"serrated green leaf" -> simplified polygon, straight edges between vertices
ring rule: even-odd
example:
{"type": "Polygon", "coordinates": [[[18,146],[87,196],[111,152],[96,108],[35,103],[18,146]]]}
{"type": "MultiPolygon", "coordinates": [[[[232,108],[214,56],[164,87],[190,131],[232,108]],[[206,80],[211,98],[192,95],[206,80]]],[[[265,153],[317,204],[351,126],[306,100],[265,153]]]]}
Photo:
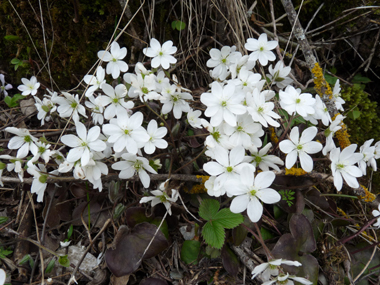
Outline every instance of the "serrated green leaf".
{"type": "Polygon", "coordinates": [[[224,243],[225,237],[225,231],[223,227],[220,223],[216,222],[207,222],[203,227],[202,231],[202,235],[206,243],[211,246],[217,249],[221,249],[224,243]]]}
{"type": "Polygon", "coordinates": [[[45,270],[45,273],[49,273],[53,270],[55,263],[55,258],[52,258],[52,259],[47,266],[45,270]]]}
{"type": "Polygon", "coordinates": [[[70,266],[70,262],[68,258],[68,255],[62,255],[64,256],[59,256],[58,262],[60,262],[58,263],[65,267],[69,267],[70,266]]]}
{"type": "Polygon", "coordinates": [[[193,240],[185,240],[182,246],[181,253],[181,260],[183,261],[187,264],[197,264],[197,261],[200,249],[201,244],[199,241],[193,240]]]}
{"type": "Polygon", "coordinates": [[[199,207],[199,214],[203,219],[208,220],[214,219],[214,218],[218,211],[220,207],[220,205],[218,201],[216,200],[210,199],[207,199],[203,200],[199,207]]]}
{"type": "Polygon", "coordinates": [[[239,213],[232,213],[229,208],[226,208],[221,210],[216,214],[212,220],[212,223],[217,222],[222,226],[227,229],[231,229],[236,227],[241,224],[244,220],[243,216],[239,213]]]}
{"type": "Polygon", "coordinates": [[[0,249],[0,258],[4,258],[9,255],[14,251],[6,249],[5,250],[2,246],[0,249]]]}

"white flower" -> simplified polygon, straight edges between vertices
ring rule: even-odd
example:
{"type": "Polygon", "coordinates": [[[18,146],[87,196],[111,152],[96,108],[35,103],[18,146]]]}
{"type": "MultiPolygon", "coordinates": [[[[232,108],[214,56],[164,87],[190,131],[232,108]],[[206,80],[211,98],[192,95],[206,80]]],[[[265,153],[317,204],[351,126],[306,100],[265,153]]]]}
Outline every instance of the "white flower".
{"type": "Polygon", "coordinates": [[[142,183],[145,188],[148,188],[150,184],[150,177],[147,172],[148,171],[152,173],[157,174],[157,173],[149,164],[149,160],[143,157],[138,157],[134,154],[130,153],[125,153],[121,155],[124,160],[114,163],[111,167],[116,170],[120,170],[119,177],[121,179],[129,179],[137,172],[142,183]]]}
{"type": "Polygon", "coordinates": [[[1,285],[5,284],[6,278],[6,271],[5,273],[4,269],[1,268],[0,271],[0,283],[1,285]]]}
{"type": "Polygon", "coordinates": [[[8,148],[11,149],[18,149],[17,154],[17,158],[22,158],[26,157],[31,149],[35,149],[38,147],[34,144],[37,140],[38,139],[31,135],[27,129],[22,129],[24,128],[19,129],[14,127],[8,127],[4,130],[6,131],[16,135],[16,136],[11,138],[8,144],[8,148]]]}
{"type": "Polygon", "coordinates": [[[101,104],[100,99],[103,96],[100,96],[96,98],[94,96],[90,96],[88,97],[89,101],[85,101],[86,108],[87,107],[91,109],[91,116],[94,124],[104,125],[103,124],[104,120],[103,111],[103,104],[101,104]]]}
{"type": "Polygon", "coordinates": [[[371,139],[367,141],[360,147],[360,151],[363,155],[363,159],[359,161],[358,165],[361,170],[363,173],[363,175],[366,175],[366,171],[367,165],[372,167],[373,171],[377,171],[377,165],[375,157],[374,158],[375,154],[376,147],[371,145],[374,140],[375,139],[371,139]]]}
{"type": "Polygon", "coordinates": [[[379,159],[380,157],[380,141],[379,141],[375,143],[375,147],[374,156],[375,159],[379,159]]]}
{"type": "Polygon", "coordinates": [[[265,281],[267,282],[262,283],[262,285],[270,285],[275,283],[278,284],[294,285],[294,284],[293,280],[300,283],[307,285],[312,285],[313,283],[307,279],[305,278],[289,275],[289,273],[285,274],[282,273],[270,281],[265,281]]]}
{"type": "Polygon", "coordinates": [[[32,163],[28,163],[28,165],[27,172],[32,175],[33,175],[33,180],[31,188],[31,193],[36,193],[37,195],[37,202],[41,202],[43,201],[44,193],[46,189],[47,185],[46,181],[47,181],[48,176],[45,166],[42,164],[38,164],[38,167],[32,163]]]}
{"type": "Polygon", "coordinates": [[[242,146],[245,148],[247,148],[253,144],[260,143],[261,147],[261,140],[256,138],[265,134],[262,128],[261,124],[255,123],[252,118],[248,113],[243,115],[237,115],[237,121],[236,126],[233,127],[227,124],[224,124],[224,132],[229,138],[229,142],[234,146],[242,146]]]}
{"type": "Polygon", "coordinates": [[[35,105],[38,111],[37,117],[40,121],[41,119],[41,126],[45,124],[45,118],[47,121],[51,118],[49,117],[50,116],[46,117],[49,112],[51,113],[55,111],[57,108],[53,102],[52,103],[51,99],[45,97],[42,101],[37,97],[35,96],[34,98],[36,102],[35,105]]]}
{"type": "Polygon", "coordinates": [[[14,87],[10,84],[6,84],[5,86],[5,78],[3,74],[0,74],[0,79],[1,83],[0,90],[0,95],[3,91],[5,97],[9,95],[8,94],[7,90],[9,90],[13,88],[14,87]]]}
{"type": "Polygon", "coordinates": [[[234,58],[234,62],[232,62],[229,67],[229,68],[231,75],[231,79],[234,79],[240,74],[241,70],[245,69],[246,70],[252,70],[255,65],[255,61],[251,60],[249,60],[249,56],[248,55],[244,55],[244,57],[240,52],[236,52],[236,58],[234,58]]]}
{"type": "Polygon", "coordinates": [[[190,110],[187,114],[187,120],[190,125],[194,128],[202,128],[201,119],[199,117],[201,116],[202,112],[200,110],[196,110],[190,109],[190,110]]]}
{"type": "Polygon", "coordinates": [[[238,180],[240,176],[241,171],[244,166],[248,166],[252,172],[255,170],[254,166],[247,163],[243,162],[245,153],[243,146],[239,146],[234,148],[229,152],[222,147],[218,147],[214,152],[216,162],[213,161],[205,163],[203,166],[204,171],[208,173],[213,176],[217,176],[214,183],[214,188],[218,189],[223,186],[226,181],[231,180],[238,180]]]}
{"type": "Polygon", "coordinates": [[[261,80],[262,78],[261,74],[257,73],[253,73],[253,72],[248,70],[245,66],[243,66],[240,71],[238,76],[239,77],[231,81],[245,94],[248,92],[251,92],[256,88],[260,91],[263,87],[266,81],[265,80],[261,80]]]}
{"type": "MultiPolygon", "coordinates": [[[[314,106],[315,112],[312,116],[313,116],[313,118],[317,120],[321,120],[324,125],[327,126],[331,123],[331,117],[326,106],[318,94],[315,96],[316,102],[314,106]]],[[[317,125],[318,122],[316,120],[315,122],[311,121],[313,124],[317,125]]]]}
{"type": "Polygon", "coordinates": [[[172,109],[175,119],[180,119],[182,115],[182,112],[189,112],[190,108],[189,103],[184,100],[193,100],[193,98],[191,94],[184,92],[179,92],[175,91],[175,92],[171,94],[167,93],[162,93],[163,96],[160,99],[161,103],[163,104],[162,109],[162,113],[164,114],[168,114],[172,109]]]}
{"type": "Polygon", "coordinates": [[[265,92],[259,92],[259,90],[255,88],[252,93],[248,93],[246,97],[247,109],[248,113],[252,116],[253,120],[261,123],[264,127],[268,127],[268,124],[275,127],[279,127],[281,125],[273,119],[280,119],[281,117],[273,111],[274,107],[274,103],[265,101],[265,92]]]}
{"type": "Polygon", "coordinates": [[[46,165],[49,161],[52,154],[52,151],[50,150],[49,149],[51,145],[40,141],[36,141],[38,142],[35,142],[36,148],[31,148],[31,151],[34,156],[30,161],[32,162],[39,161],[37,160],[41,157],[45,162],[46,165]]]}
{"type": "Polygon", "coordinates": [[[143,53],[147,56],[149,57],[153,57],[151,64],[152,68],[157,68],[161,65],[163,69],[168,69],[170,66],[170,64],[175,64],[177,61],[174,56],[172,56],[177,50],[178,49],[174,46],[172,41],[166,41],[161,47],[161,44],[154,38],[153,37],[150,41],[150,47],[146,48],[143,49],[143,53]]]}
{"type": "Polygon", "coordinates": [[[342,176],[350,187],[354,188],[358,188],[359,184],[356,178],[363,175],[362,171],[354,165],[363,159],[363,154],[359,153],[355,153],[357,146],[356,144],[353,144],[340,151],[340,148],[333,149],[330,153],[331,166],[332,174],[334,178],[334,185],[339,192],[342,188],[343,182],[342,176]]]}
{"type": "Polygon", "coordinates": [[[65,98],[61,97],[58,97],[52,98],[52,102],[58,104],[59,104],[59,106],[57,110],[62,118],[70,117],[72,114],[72,117],[74,121],[75,122],[79,120],[79,114],[87,118],[85,108],[80,103],[78,94],[74,96],[69,93],[65,92],[62,92],[65,98]]]}
{"type": "Polygon", "coordinates": [[[141,112],[137,112],[130,117],[128,115],[126,110],[117,113],[117,119],[112,119],[109,124],[103,125],[103,133],[109,136],[108,142],[114,143],[113,147],[115,152],[121,152],[126,148],[129,153],[137,154],[139,148],[143,147],[149,140],[150,138],[145,129],[141,126],[143,121],[143,115],[141,112]]]}
{"type": "Polygon", "coordinates": [[[105,157],[102,153],[98,152],[94,152],[89,162],[86,166],[82,166],[85,176],[85,178],[93,184],[93,189],[99,189],[100,193],[101,192],[103,187],[101,177],[102,174],[107,175],[108,173],[108,168],[106,164],[100,161],[102,159],[105,157]]]}
{"type": "Polygon", "coordinates": [[[239,92],[237,94],[235,91],[235,85],[231,83],[223,87],[219,82],[214,81],[211,86],[211,93],[203,93],[201,96],[201,102],[207,106],[205,113],[206,116],[211,118],[210,122],[212,126],[216,126],[220,125],[223,120],[227,123],[232,126],[236,126],[236,115],[240,115],[246,113],[246,108],[241,104],[244,99],[244,94],[239,92]]]}
{"type": "Polygon", "coordinates": [[[235,52],[236,48],[235,46],[231,47],[227,46],[223,46],[221,50],[215,49],[217,48],[212,48],[209,53],[211,58],[207,61],[206,65],[210,68],[214,68],[211,74],[213,78],[218,78],[221,80],[225,80],[228,75],[228,68],[230,64],[235,62],[237,59],[237,52],[235,52]]]}
{"type": "Polygon", "coordinates": [[[297,261],[291,261],[283,259],[274,259],[276,260],[271,260],[266,263],[263,263],[255,267],[253,271],[252,272],[252,279],[253,279],[259,274],[261,274],[262,279],[266,281],[268,281],[271,277],[272,276],[277,276],[279,273],[278,267],[282,264],[293,266],[297,266],[298,267],[303,265],[297,261]]]}
{"type": "Polygon", "coordinates": [[[99,139],[100,131],[100,126],[95,126],[90,129],[87,135],[87,130],[85,126],[81,122],[76,122],[76,130],[78,137],[71,134],[62,136],[61,141],[66,145],[73,148],[69,152],[66,158],[68,162],[75,162],[80,159],[82,166],[86,166],[89,162],[91,158],[90,152],[97,151],[102,151],[106,149],[106,143],[99,139]]]}
{"type": "Polygon", "coordinates": [[[132,101],[125,102],[124,98],[127,94],[127,90],[124,84],[120,84],[115,87],[115,89],[109,84],[106,83],[102,85],[102,89],[107,96],[102,95],[102,96],[97,97],[98,102],[105,107],[104,116],[105,119],[109,120],[113,118],[120,112],[124,109],[129,109],[133,108],[134,104],[132,101]]]}
{"type": "Polygon", "coordinates": [[[211,126],[211,124],[207,121],[205,119],[201,119],[202,126],[207,129],[207,130],[210,134],[210,135],[206,137],[205,144],[206,146],[210,148],[214,148],[217,146],[219,146],[223,148],[228,149],[232,148],[233,146],[229,141],[229,137],[225,134],[223,126],[223,123],[220,125],[216,127],[211,126]]]}
{"type": "Polygon", "coordinates": [[[156,92],[156,81],[155,76],[154,74],[146,75],[139,74],[135,75],[131,73],[128,79],[125,75],[124,80],[128,82],[129,81],[130,81],[131,87],[128,93],[129,97],[133,98],[139,96],[141,101],[143,102],[149,100],[156,100],[160,99],[161,96],[156,92]]]}
{"type": "Polygon", "coordinates": [[[376,223],[373,224],[373,226],[378,228],[379,230],[380,228],[380,205],[379,203],[378,210],[374,210],[372,211],[372,215],[375,217],[377,217],[377,219],[376,223]]]}
{"type": "Polygon", "coordinates": [[[295,163],[298,157],[299,157],[302,169],[307,172],[311,172],[313,168],[313,159],[307,154],[314,154],[318,152],[323,148],[321,143],[312,141],[316,135],[319,130],[315,127],[310,127],[304,130],[300,139],[299,135],[299,131],[298,127],[293,127],[290,134],[290,140],[284,140],[279,143],[280,150],[287,154],[285,164],[286,168],[290,169],[295,163]]]}
{"type": "Polygon", "coordinates": [[[267,153],[272,146],[272,145],[273,144],[269,143],[268,144],[259,151],[258,151],[256,147],[249,147],[248,150],[250,151],[251,155],[249,158],[248,156],[246,161],[251,163],[257,168],[259,168],[264,171],[269,171],[269,168],[272,168],[277,171],[281,171],[277,165],[284,165],[283,161],[278,157],[274,155],[268,155],[267,153]]]}
{"type": "Polygon", "coordinates": [[[342,122],[345,117],[339,114],[335,119],[325,131],[324,133],[326,137],[326,144],[322,151],[323,155],[325,155],[333,149],[336,148],[335,144],[333,140],[333,137],[336,131],[340,130],[342,122]]]}
{"type": "Polygon", "coordinates": [[[281,200],[281,195],[276,191],[268,187],[272,184],[275,178],[275,174],[269,171],[265,171],[258,174],[255,179],[253,170],[247,166],[242,168],[240,178],[238,181],[228,181],[226,186],[228,192],[232,195],[236,196],[231,203],[230,208],[231,212],[236,213],[240,213],[247,209],[247,214],[251,221],[255,223],[259,221],[263,212],[263,207],[260,200],[267,204],[274,204],[281,200]]]}
{"type": "Polygon", "coordinates": [[[342,98],[340,93],[341,89],[339,81],[339,78],[335,83],[332,96],[332,100],[334,101],[335,105],[338,110],[344,111],[344,109],[342,105],[345,103],[344,99],[342,98]]]}
{"type": "Polygon", "coordinates": [[[178,190],[172,189],[171,190],[171,199],[168,195],[165,190],[165,188],[168,182],[168,180],[160,184],[159,189],[151,191],[151,192],[154,196],[147,197],[143,197],[140,201],[140,203],[144,203],[151,202],[151,206],[153,207],[159,203],[163,203],[166,208],[170,216],[172,214],[171,209],[171,203],[175,203],[177,200],[179,196],[179,194],[178,190]]]}
{"type": "Polygon", "coordinates": [[[315,100],[310,93],[306,93],[300,94],[301,90],[299,89],[296,90],[293,86],[288,86],[284,91],[280,90],[279,93],[280,99],[280,103],[281,107],[287,111],[289,115],[293,115],[296,112],[303,117],[305,117],[309,114],[314,114],[315,112],[314,108],[315,100]]]}
{"type": "Polygon", "coordinates": [[[95,91],[101,88],[104,83],[106,83],[105,77],[105,73],[104,69],[100,66],[99,66],[96,71],[96,76],[94,75],[85,75],[84,80],[86,83],[86,84],[90,85],[85,94],[86,97],[89,97],[93,95],[94,91],[95,91]]]}
{"type": "Polygon", "coordinates": [[[108,74],[112,74],[112,76],[115,80],[120,74],[120,72],[127,72],[128,70],[128,66],[126,62],[122,61],[127,54],[127,50],[125,47],[121,48],[117,42],[113,42],[110,48],[110,52],[106,51],[103,50],[98,52],[98,58],[108,63],[106,67],[106,73],[108,74]]]}
{"type": "Polygon", "coordinates": [[[7,155],[0,155],[0,159],[8,159],[9,161],[9,163],[7,165],[7,171],[10,172],[13,170],[17,173],[19,178],[21,182],[23,182],[24,170],[21,163],[22,163],[22,160],[16,157],[14,157],[7,155]]]}
{"type": "Polygon", "coordinates": [[[253,60],[259,60],[259,61],[262,66],[266,66],[268,63],[268,61],[273,61],[276,59],[275,54],[270,51],[274,49],[277,47],[278,43],[277,41],[268,41],[267,36],[268,35],[264,33],[260,35],[258,39],[249,38],[247,39],[247,43],[245,44],[245,48],[250,51],[254,51],[250,54],[250,59],[253,60]]]}
{"type": "Polygon", "coordinates": [[[287,77],[290,73],[291,69],[289,66],[285,67],[282,61],[278,61],[273,69],[271,64],[268,68],[268,70],[270,74],[267,74],[267,76],[277,87],[281,89],[284,88],[293,82],[292,78],[287,77]]]}
{"type": "Polygon", "coordinates": [[[72,241],[63,241],[65,242],[60,241],[60,244],[61,248],[64,248],[69,246],[71,242],[72,241]]]}
{"type": "Polygon", "coordinates": [[[167,130],[166,127],[162,127],[158,128],[158,124],[155,120],[151,120],[148,125],[147,128],[147,132],[150,137],[149,141],[145,144],[144,149],[144,150],[147,154],[151,154],[155,152],[156,147],[160,149],[166,149],[168,145],[168,143],[163,139],[162,138],[167,134],[167,130]]]}
{"type": "Polygon", "coordinates": [[[162,90],[162,86],[169,84],[170,82],[169,78],[166,77],[165,72],[161,70],[161,71],[158,72],[156,78],[155,76],[156,82],[156,90],[157,92],[161,92],[162,90]]]}
{"type": "Polygon", "coordinates": [[[37,91],[40,86],[40,84],[37,80],[35,76],[32,76],[30,80],[23,78],[21,80],[23,84],[24,85],[19,85],[18,88],[22,93],[21,95],[25,96],[30,94],[34,96],[35,94],[36,96],[37,91]]]}

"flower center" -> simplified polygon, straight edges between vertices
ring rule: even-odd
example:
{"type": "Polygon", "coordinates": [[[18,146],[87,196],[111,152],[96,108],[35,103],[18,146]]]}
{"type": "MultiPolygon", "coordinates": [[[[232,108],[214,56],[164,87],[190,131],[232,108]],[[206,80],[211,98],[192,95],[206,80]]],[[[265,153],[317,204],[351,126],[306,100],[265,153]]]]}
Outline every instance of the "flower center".
{"type": "Polygon", "coordinates": [[[226,168],[226,171],[230,173],[231,172],[233,171],[233,167],[229,166],[226,168]]]}
{"type": "Polygon", "coordinates": [[[219,142],[220,134],[220,133],[216,131],[217,132],[211,133],[211,134],[215,141],[219,142]]]}
{"type": "Polygon", "coordinates": [[[39,182],[44,183],[46,183],[47,179],[47,175],[42,175],[38,178],[39,182]]]}
{"type": "Polygon", "coordinates": [[[72,101],[71,106],[74,110],[77,106],[78,105],[77,102],[73,102],[72,101]]]}
{"type": "Polygon", "coordinates": [[[46,112],[46,113],[50,111],[50,108],[48,106],[44,105],[41,106],[41,107],[44,112],[46,112]]]}
{"type": "Polygon", "coordinates": [[[222,107],[226,107],[227,106],[227,102],[226,101],[222,101],[221,105],[222,107]]]}
{"type": "Polygon", "coordinates": [[[259,107],[257,111],[258,113],[262,113],[264,110],[264,108],[263,107],[259,107]]]}
{"type": "Polygon", "coordinates": [[[165,192],[163,195],[159,196],[159,198],[162,203],[167,202],[167,195],[166,197],[165,192]]]}
{"type": "Polygon", "coordinates": [[[81,145],[82,147],[86,147],[87,145],[87,143],[83,141],[82,141],[81,145]]]}
{"type": "Polygon", "coordinates": [[[117,62],[117,59],[115,58],[112,59],[113,62],[117,62]]]}
{"type": "Polygon", "coordinates": [[[119,102],[119,98],[113,98],[112,102],[113,100],[113,103],[117,104],[119,102]]]}
{"type": "Polygon", "coordinates": [[[255,156],[255,159],[254,159],[257,164],[259,164],[262,160],[263,159],[259,156],[255,156]]]}
{"type": "Polygon", "coordinates": [[[259,51],[260,50],[262,53],[264,51],[264,47],[260,47],[259,51]]]}
{"type": "Polygon", "coordinates": [[[252,197],[256,196],[257,190],[256,189],[252,189],[249,193],[252,197]]]}
{"type": "Polygon", "coordinates": [[[143,169],[142,165],[144,164],[140,161],[136,161],[134,165],[135,170],[138,171],[141,169],[143,169]]]}
{"type": "Polygon", "coordinates": [[[40,146],[38,152],[42,154],[43,153],[46,151],[46,148],[42,146],[40,146]]]}
{"type": "Polygon", "coordinates": [[[124,132],[125,135],[129,135],[129,130],[127,129],[125,129],[124,132]]]}
{"type": "Polygon", "coordinates": [[[243,132],[243,127],[242,126],[238,126],[236,130],[238,132],[243,132]]]}
{"type": "Polygon", "coordinates": [[[227,60],[228,59],[224,58],[220,61],[224,64],[226,64],[227,60]]]}
{"type": "Polygon", "coordinates": [[[298,151],[302,150],[303,149],[303,145],[297,145],[297,147],[296,147],[298,151]]]}
{"type": "Polygon", "coordinates": [[[159,56],[163,56],[164,54],[161,50],[159,53],[159,56]]]}
{"type": "Polygon", "coordinates": [[[30,136],[28,135],[24,137],[24,141],[28,143],[30,143],[32,140],[30,136]]]}
{"type": "Polygon", "coordinates": [[[299,104],[301,101],[302,100],[298,98],[297,100],[296,98],[296,104],[299,104]]]}
{"type": "Polygon", "coordinates": [[[147,94],[148,92],[148,88],[146,87],[142,87],[141,89],[144,94],[147,94]]]}
{"type": "Polygon", "coordinates": [[[346,166],[342,163],[340,163],[335,166],[339,169],[342,169],[346,166]]]}

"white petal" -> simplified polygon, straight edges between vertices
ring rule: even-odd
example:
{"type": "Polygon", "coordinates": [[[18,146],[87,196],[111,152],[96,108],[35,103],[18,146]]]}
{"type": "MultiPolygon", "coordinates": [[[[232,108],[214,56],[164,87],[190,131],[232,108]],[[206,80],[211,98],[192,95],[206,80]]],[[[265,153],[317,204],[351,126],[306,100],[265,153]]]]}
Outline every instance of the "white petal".
{"type": "Polygon", "coordinates": [[[248,203],[249,203],[249,199],[248,195],[240,195],[242,196],[235,197],[232,201],[230,207],[231,212],[236,213],[240,213],[247,209],[248,203]]]}
{"type": "Polygon", "coordinates": [[[259,221],[262,215],[263,211],[263,207],[259,200],[255,197],[254,196],[248,204],[247,209],[248,218],[249,217],[251,221],[255,223],[259,221]]]}

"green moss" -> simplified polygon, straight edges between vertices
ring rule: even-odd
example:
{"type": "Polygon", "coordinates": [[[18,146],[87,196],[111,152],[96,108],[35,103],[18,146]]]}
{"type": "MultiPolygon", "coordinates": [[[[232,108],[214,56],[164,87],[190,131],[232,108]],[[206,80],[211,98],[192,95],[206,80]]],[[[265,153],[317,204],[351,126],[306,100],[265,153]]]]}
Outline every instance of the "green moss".
{"type": "Polygon", "coordinates": [[[348,132],[350,135],[350,139],[352,143],[356,143],[360,146],[367,140],[373,138],[377,141],[380,140],[380,123],[379,112],[377,109],[377,103],[372,101],[368,97],[368,93],[362,90],[358,86],[354,85],[353,87],[347,87],[343,88],[341,95],[346,102],[344,105],[345,110],[348,112],[356,108],[357,107],[360,112],[360,116],[355,120],[349,117],[344,120],[348,128],[348,132]]]}

